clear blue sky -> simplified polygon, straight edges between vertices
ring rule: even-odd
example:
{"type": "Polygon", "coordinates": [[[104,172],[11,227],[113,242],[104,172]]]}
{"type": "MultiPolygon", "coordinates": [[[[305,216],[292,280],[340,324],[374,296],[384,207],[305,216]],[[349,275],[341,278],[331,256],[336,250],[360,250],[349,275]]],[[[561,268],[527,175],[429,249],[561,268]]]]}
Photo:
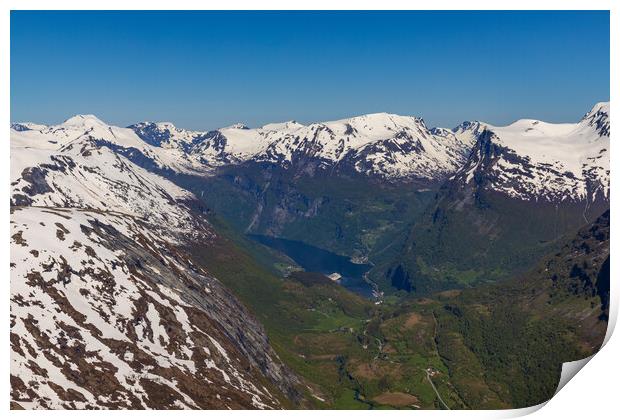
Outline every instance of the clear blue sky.
{"type": "Polygon", "coordinates": [[[170,121],[183,128],[210,129],[241,121],[254,127],[269,122],[291,120],[311,122],[382,111],[423,117],[429,126],[453,126],[464,120],[478,119],[499,125],[527,117],[557,122],[578,120],[595,102],[609,100],[609,12],[11,12],[11,120],[57,123],[77,113],[91,113],[112,124],[126,125],[139,121],[170,121]]]}

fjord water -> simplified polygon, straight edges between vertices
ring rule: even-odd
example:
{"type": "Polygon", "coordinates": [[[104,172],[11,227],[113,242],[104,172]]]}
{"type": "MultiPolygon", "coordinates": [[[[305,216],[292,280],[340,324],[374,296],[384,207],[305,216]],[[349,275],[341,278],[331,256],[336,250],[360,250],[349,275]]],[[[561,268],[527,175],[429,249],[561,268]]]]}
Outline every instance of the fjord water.
{"type": "Polygon", "coordinates": [[[344,287],[353,292],[365,297],[369,298],[373,296],[373,290],[370,284],[364,280],[364,274],[370,270],[372,266],[368,264],[359,264],[351,262],[349,257],[339,255],[323,249],[309,245],[304,242],[262,235],[251,234],[247,236],[260,243],[287,255],[304,269],[309,272],[318,272],[327,275],[334,273],[339,273],[342,277],[339,282],[344,287]]]}

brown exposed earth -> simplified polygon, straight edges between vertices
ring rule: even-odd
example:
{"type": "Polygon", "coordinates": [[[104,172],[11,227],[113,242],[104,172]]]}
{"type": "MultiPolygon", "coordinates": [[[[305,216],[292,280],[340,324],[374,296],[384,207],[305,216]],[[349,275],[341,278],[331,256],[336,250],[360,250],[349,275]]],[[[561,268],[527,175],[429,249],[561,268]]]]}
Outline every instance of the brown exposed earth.
{"type": "Polygon", "coordinates": [[[401,407],[410,406],[418,403],[419,401],[417,397],[413,395],[401,392],[386,392],[374,398],[374,401],[380,404],[387,405],[395,407],[401,407]]]}

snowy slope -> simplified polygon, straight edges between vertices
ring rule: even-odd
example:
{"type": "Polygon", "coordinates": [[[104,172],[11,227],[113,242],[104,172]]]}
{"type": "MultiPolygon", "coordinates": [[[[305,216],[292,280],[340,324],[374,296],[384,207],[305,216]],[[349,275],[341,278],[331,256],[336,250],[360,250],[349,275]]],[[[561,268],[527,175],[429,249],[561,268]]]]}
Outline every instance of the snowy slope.
{"type": "Polygon", "coordinates": [[[107,127],[101,124],[87,125],[86,134],[80,120],[73,124],[75,118],[70,120],[61,127],[50,127],[40,131],[11,131],[11,205],[85,208],[118,212],[150,220],[157,225],[165,225],[179,231],[193,231],[193,217],[185,203],[195,200],[192,194],[178,187],[171,182],[136,165],[94,139],[112,134],[122,146],[141,146],[142,141],[129,130],[107,127]]]}
{"type": "Polygon", "coordinates": [[[269,133],[268,137],[272,139],[268,148],[254,159],[261,161],[268,161],[285,165],[294,165],[297,161],[310,158],[318,159],[324,167],[348,164],[358,172],[371,176],[380,176],[386,178],[408,178],[439,179],[455,171],[463,163],[468,151],[468,145],[462,143],[451,133],[432,133],[420,118],[383,113],[365,115],[348,119],[302,126],[295,126],[291,129],[269,133]]]}
{"type": "Polygon", "coordinates": [[[274,378],[281,373],[260,326],[218,281],[199,268],[181,251],[142,221],[123,214],[74,209],[26,207],[13,209],[11,217],[11,398],[14,404],[27,408],[257,408],[279,407],[279,403],[263,385],[262,373],[253,366],[266,366],[274,372],[274,378]],[[231,338],[243,335],[243,348],[231,338]],[[260,360],[254,360],[251,351],[260,355],[260,360]]]}
{"type": "Polygon", "coordinates": [[[145,143],[170,151],[182,151],[181,159],[186,161],[184,169],[182,164],[176,166],[181,169],[177,172],[186,172],[192,167],[198,171],[208,171],[213,168],[224,165],[238,163],[248,160],[266,148],[268,140],[262,135],[263,130],[251,130],[240,124],[217,130],[204,132],[187,130],[175,127],[172,123],[161,123],[143,122],[129,126],[145,143]]]}
{"type": "Polygon", "coordinates": [[[486,188],[501,192],[513,197],[528,200],[544,200],[558,202],[569,200],[580,200],[593,201],[597,199],[609,200],[609,167],[610,163],[609,146],[609,103],[599,103],[577,123],[555,124],[529,119],[519,120],[503,128],[483,123],[465,123],[454,130],[455,134],[463,139],[475,138],[477,142],[468,161],[454,178],[466,183],[484,179],[486,188]]]}
{"type": "Polygon", "coordinates": [[[61,124],[53,126],[48,126],[30,123],[19,123],[11,125],[11,145],[20,147],[45,148],[61,150],[74,144],[88,141],[107,144],[123,150],[128,153],[140,153],[154,165],[163,169],[169,169],[179,172],[190,172],[197,167],[195,162],[182,150],[176,147],[162,147],[158,144],[150,144],[146,142],[131,128],[123,128],[109,125],[93,115],[77,115],[70,118],[61,124]]]}
{"type": "Polygon", "coordinates": [[[294,121],[269,124],[252,130],[241,124],[206,132],[185,130],[168,123],[139,123],[126,128],[109,126],[91,115],[78,115],[57,126],[46,127],[30,123],[12,125],[12,146],[32,147],[65,150],[73,143],[88,140],[99,146],[103,144],[147,168],[178,173],[209,175],[219,167],[252,162],[266,162],[288,168],[304,170],[306,166],[331,170],[351,170],[364,175],[389,179],[417,179],[440,182],[460,171],[458,177],[469,183],[485,161],[484,171],[493,179],[492,188],[518,198],[559,200],[609,197],[609,103],[599,103],[577,124],[551,124],[536,120],[520,120],[506,127],[500,127],[477,121],[464,123],[452,130],[440,128],[427,128],[421,118],[382,113],[371,114],[340,120],[304,125],[294,121]],[[495,156],[486,156],[487,152],[485,142],[494,145],[495,156]]]}

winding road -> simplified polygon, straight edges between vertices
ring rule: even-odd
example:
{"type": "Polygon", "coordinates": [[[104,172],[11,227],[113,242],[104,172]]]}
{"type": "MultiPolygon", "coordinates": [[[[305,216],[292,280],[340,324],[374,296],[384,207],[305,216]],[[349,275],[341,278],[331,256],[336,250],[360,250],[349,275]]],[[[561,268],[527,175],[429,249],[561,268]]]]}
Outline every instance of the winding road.
{"type": "Polygon", "coordinates": [[[427,380],[429,381],[438,398],[441,403],[447,410],[451,410],[443,400],[433,382],[431,378],[428,370],[427,369],[426,374],[427,380]]]}

